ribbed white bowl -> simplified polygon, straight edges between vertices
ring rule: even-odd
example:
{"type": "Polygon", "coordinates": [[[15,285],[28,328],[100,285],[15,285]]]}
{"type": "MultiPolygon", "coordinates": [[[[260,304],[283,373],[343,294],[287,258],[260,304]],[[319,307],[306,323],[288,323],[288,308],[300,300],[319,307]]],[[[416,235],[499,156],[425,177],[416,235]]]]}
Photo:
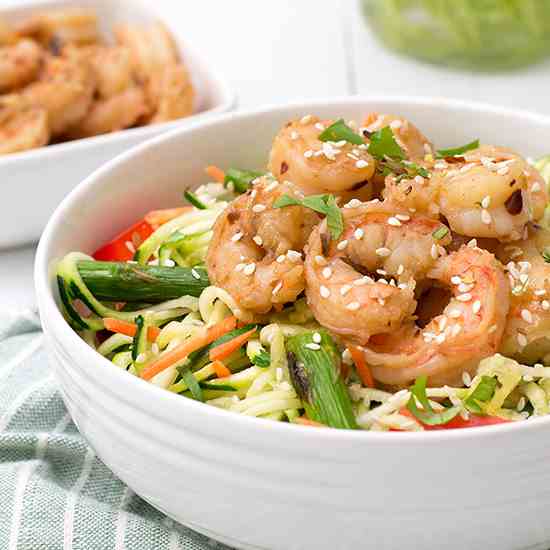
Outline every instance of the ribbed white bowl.
{"type": "Polygon", "coordinates": [[[479,136],[482,141],[509,146],[534,157],[550,151],[550,120],[532,114],[439,99],[375,98],[349,98],[305,103],[228,115],[163,135],[116,158],[79,185],[60,205],[43,234],[36,260],[36,285],[42,319],[52,360],[69,410],[80,430],[105,463],[136,492],[176,520],[234,546],[253,549],[304,550],[433,548],[507,550],[548,548],[550,540],[550,444],[550,418],[479,429],[414,434],[341,431],[297,426],[239,416],[163,391],[120,370],[89,348],[67,325],[59,312],[53,276],[56,261],[71,249],[89,252],[148,210],[180,203],[182,189],[204,182],[203,168],[208,164],[255,168],[264,167],[272,138],[284,121],[310,112],[325,117],[360,118],[369,111],[392,112],[409,118],[440,146],[459,145],[479,136]]]}

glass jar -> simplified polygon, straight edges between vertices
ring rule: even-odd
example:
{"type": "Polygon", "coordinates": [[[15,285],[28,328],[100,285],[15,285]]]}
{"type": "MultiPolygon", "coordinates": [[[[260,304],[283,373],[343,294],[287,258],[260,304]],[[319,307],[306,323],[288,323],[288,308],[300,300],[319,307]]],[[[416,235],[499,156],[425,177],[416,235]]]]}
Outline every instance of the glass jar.
{"type": "Polygon", "coordinates": [[[364,12],[371,27],[380,40],[387,46],[403,54],[413,56],[429,62],[478,70],[493,71],[522,67],[540,60],[550,53],[550,0],[362,0],[364,12]]]}

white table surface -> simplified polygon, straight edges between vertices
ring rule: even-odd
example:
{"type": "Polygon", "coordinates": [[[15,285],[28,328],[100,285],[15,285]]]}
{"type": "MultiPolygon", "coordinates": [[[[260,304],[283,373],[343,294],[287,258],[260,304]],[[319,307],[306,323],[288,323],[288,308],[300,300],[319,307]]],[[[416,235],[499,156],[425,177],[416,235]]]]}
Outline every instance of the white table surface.
{"type": "MultiPolygon", "coordinates": [[[[327,1],[311,0],[205,0],[189,3],[178,0],[154,0],[158,6],[172,17],[178,17],[186,30],[189,42],[205,54],[212,64],[224,73],[239,95],[239,109],[306,98],[354,94],[387,94],[444,96],[512,106],[550,114],[550,102],[546,97],[550,85],[550,61],[513,74],[495,75],[470,74],[423,64],[400,57],[383,49],[369,32],[360,14],[358,1],[352,0],[327,1]]],[[[30,306],[35,301],[31,269],[36,245],[16,249],[0,251],[0,305],[12,307],[30,306]]]]}

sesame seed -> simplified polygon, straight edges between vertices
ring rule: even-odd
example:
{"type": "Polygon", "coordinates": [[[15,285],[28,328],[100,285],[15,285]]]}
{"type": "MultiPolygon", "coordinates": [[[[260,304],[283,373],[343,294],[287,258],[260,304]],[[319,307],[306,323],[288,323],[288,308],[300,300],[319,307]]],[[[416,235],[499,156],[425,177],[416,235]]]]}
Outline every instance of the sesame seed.
{"type": "Polygon", "coordinates": [[[293,261],[297,261],[301,259],[302,258],[302,254],[299,252],[291,249],[287,251],[286,255],[289,259],[293,261]]]}
{"type": "Polygon", "coordinates": [[[390,255],[391,254],[391,250],[388,248],[384,247],[380,247],[375,250],[375,252],[378,256],[382,257],[386,257],[390,255]]]}
{"type": "Polygon", "coordinates": [[[523,381],[528,382],[529,382],[533,381],[533,377],[530,375],[525,375],[522,377],[523,381]]]}
{"type": "MultiPolygon", "coordinates": [[[[278,186],[279,182],[277,181],[273,181],[267,186],[266,186],[265,190],[266,192],[270,192],[276,188],[278,186]]],[[[286,184],[291,183],[289,182],[285,182],[286,184]]]]}
{"type": "Polygon", "coordinates": [[[435,243],[433,244],[432,244],[430,253],[432,258],[435,259],[439,258],[438,257],[438,249],[435,243]]]}
{"type": "Polygon", "coordinates": [[[537,296],[542,296],[546,294],[546,290],[544,289],[537,289],[539,290],[535,290],[534,293],[537,296]]]}
{"type": "Polygon", "coordinates": [[[445,339],[446,339],[446,335],[444,333],[440,333],[442,334],[437,335],[435,341],[436,339],[436,343],[440,344],[444,343],[445,339]]]}
{"type": "Polygon", "coordinates": [[[509,170],[510,169],[506,166],[503,167],[497,170],[497,174],[500,175],[504,175],[508,174],[509,170]]]}
{"type": "Polygon", "coordinates": [[[476,300],[473,304],[472,306],[472,310],[474,314],[476,314],[480,311],[481,307],[481,302],[480,300],[476,300]]]}
{"type": "Polygon", "coordinates": [[[286,255],[279,255],[276,260],[279,263],[283,263],[286,259],[286,255]]]}
{"type": "Polygon", "coordinates": [[[379,305],[384,306],[385,304],[385,300],[381,298],[377,298],[379,299],[377,300],[379,304],[379,305]]]}
{"type": "Polygon", "coordinates": [[[259,213],[264,211],[265,209],[266,211],[266,206],[262,204],[257,204],[252,207],[252,211],[256,213],[259,213]]]}
{"type": "Polygon", "coordinates": [[[444,331],[445,328],[447,324],[447,318],[444,316],[439,320],[438,325],[439,331],[444,331]]]}
{"type": "Polygon", "coordinates": [[[483,209],[487,209],[489,206],[491,201],[491,197],[488,195],[487,195],[482,199],[481,204],[481,205],[483,209]]]}
{"type": "Polygon", "coordinates": [[[404,268],[403,264],[400,264],[397,269],[397,274],[398,276],[403,274],[404,270],[404,268]]]}
{"type": "Polygon", "coordinates": [[[201,277],[199,273],[193,268],[192,267],[191,272],[192,275],[195,279],[200,280],[201,277]]]}
{"type": "Polygon", "coordinates": [[[319,123],[315,123],[315,128],[321,131],[325,130],[325,126],[322,123],[318,122],[319,123]]]}
{"type": "Polygon", "coordinates": [[[414,181],[418,184],[420,185],[424,183],[424,181],[425,181],[423,177],[419,175],[418,175],[414,177],[414,181]]]}
{"type": "Polygon", "coordinates": [[[347,365],[351,365],[353,364],[353,360],[351,354],[351,353],[347,347],[342,354],[342,358],[343,362],[347,365]]]}
{"type": "Polygon", "coordinates": [[[254,263],[250,263],[244,267],[243,271],[245,275],[252,275],[254,272],[256,268],[256,264],[254,263]]]}
{"type": "Polygon", "coordinates": [[[319,265],[325,265],[327,262],[324,256],[318,255],[316,255],[315,258],[315,262],[319,265]]]}
{"type": "Polygon", "coordinates": [[[465,386],[468,387],[471,385],[472,380],[470,375],[468,372],[464,371],[462,374],[462,380],[465,386]]]}
{"type": "Polygon", "coordinates": [[[340,251],[345,249],[348,243],[348,239],[347,241],[346,239],[341,241],[337,244],[337,249],[340,250],[340,251]]]}
{"type": "Polygon", "coordinates": [[[251,193],[250,194],[250,198],[254,200],[257,195],[257,189],[253,189],[251,193]]]}
{"type": "Polygon", "coordinates": [[[451,277],[451,283],[455,285],[458,285],[462,283],[462,280],[460,276],[456,276],[456,275],[451,277]]]}
{"type": "Polygon", "coordinates": [[[326,286],[322,285],[320,287],[320,293],[323,298],[327,298],[330,296],[330,292],[328,288],[326,286]]]}
{"type": "Polygon", "coordinates": [[[241,232],[237,232],[231,237],[231,241],[233,242],[237,242],[238,241],[243,237],[243,233],[241,232]]]}
{"type": "Polygon", "coordinates": [[[527,309],[522,309],[521,312],[521,318],[526,322],[530,324],[533,323],[533,318],[531,312],[527,309]]]}
{"type": "Polygon", "coordinates": [[[356,160],[355,166],[360,169],[365,168],[369,166],[369,163],[366,161],[362,159],[361,159],[357,161],[356,160]]]}
{"type": "Polygon", "coordinates": [[[481,220],[484,224],[489,225],[491,224],[492,220],[491,214],[490,214],[488,210],[484,209],[481,212],[481,220]]]}
{"type": "Polygon", "coordinates": [[[531,192],[536,193],[540,191],[541,190],[541,186],[539,182],[535,182],[532,186],[531,188],[531,192]]]}
{"type": "Polygon", "coordinates": [[[383,279],[380,279],[376,282],[383,284],[388,285],[388,281],[387,280],[382,278],[383,279]]]}
{"type": "Polygon", "coordinates": [[[246,264],[242,263],[239,263],[235,266],[234,270],[237,272],[239,272],[243,270],[246,264]]]}
{"type": "Polygon", "coordinates": [[[362,277],[353,281],[353,284],[356,286],[362,286],[368,284],[369,282],[366,278],[362,277]]]}
{"type": "Polygon", "coordinates": [[[517,336],[517,341],[520,347],[524,348],[527,344],[528,343],[527,338],[524,334],[520,333],[518,333],[517,336]]]}
{"type": "Polygon", "coordinates": [[[471,300],[472,296],[470,293],[466,293],[456,296],[456,299],[459,301],[463,302],[467,302],[471,300]]]}
{"type": "Polygon", "coordinates": [[[459,292],[463,293],[468,292],[475,286],[472,284],[460,283],[457,288],[459,292]]]}
{"type": "Polygon", "coordinates": [[[398,286],[399,289],[404,290],[408,288],[408,285],[405,283],[400,283],[398,286]]]}
{"type": "Polygon", "coordinates": [[[359,228],[354,231],[354,238],[358,240],[362,239],[364,235],[364,230],[361,228],[359,228]]]}
{"type": "Polygon", "coordinates": [[[347,285],[343,285],[340,290],[340,294],[343,296],[347,294],[353,287],[350,285],[345,284],[347,285]]]}
{"type": "Polygon", "coordinates": [[[331,277],[332,275],[332,270],[330,267],[326,267],[322,270],[322,274],[325,279],[327,279],[331,277]]]}
{"type": "Polygon", "coordinates": [[[452,318],[459,318],[462,314],[461,310],[457,309],[452,309],[454,310],[449,311],[448,315],[452,318]]]}
{"type": "Polygon", "coordinates": [[[312,337],[313,341],[314,342],[318,344],[322,343],[321,342],[321,335],[317,332],[315,332],[312,337]]]}
{"type": "Polygon", "coordinates": [[[155,354],[158,354],[159,352],[159,347],[157,343],[153,343],[151,347],[151,351],[155,354]]]}
{"type": "Polygon", "coordinates": [[[396,214],[396,218],[401,221],[408,221],[411,219],[409,215],[405,214],[396,214]]]}
{"type": "Polygon", "coordinates": [[[262,238],[258,235],[257,235],[253,237],[253,241],[259,246],[262,246],[263,242],[262,238]]]}
{"type": "Polygon", "coordinates": [[[132,253],[134,253],[136,252],[134,244],[130,241],[126,241],[125,244],[126,248],[132,253]]]}
{"type": "Polygon", "coordinates": [[[356,161],[359,161],[359,156],[358,158],[355,154],[351,153],[347,153],[346,155],[347,157],[352,159],[356,161]]]}
{"type": "Polygon", "coordinates": [[[457,324],[453,325],[452,331],[451,333],[452,337],[456,337],[461,331],[462,329],[461,325],[457,324]]]}
{"type": "Polygon", "coordinates": [[[526,404],[526,400],[524,396],[522,396],[518,401],[516,408],[517,412],[520,412],[525,408],[526,404]]]}
{"type": "Polygon", "coordinates": [[[389,217],[387,221],[388,224],[395,227],[398,227],[402,225],[400,221],[395,217],[389,217]]]}
{"type": "Polygon", "coordinates": [[[272,292],[273,295],[277,294],[281,289],[282,287],[282,283],[280,280],[274,288],[272,292]]]}
{"type": "Polygon", "coordinates": [[[477,240],[474,238],[475,239],[471,239],[467,244],[468,247],[472,248],[476,248],[477,246],[477,240]]]}
{"type": "Polygon", "coordinates": [[[356,301],[350,303],[345,307],[349,310],[352,311],[358,310],[360,307],[360,303],[356,301]]]}
{"type": "Polygon", "coordinates": [[[523,273],[521,275],[520,273],[519,279],[522,284],[526,284],[528,282],[529,278],[527,274],[523,273]]]}
{"type": "Polygon", "coordinates": [[[294,140],[298,139],[299,135],[298,132],[294,131],[292,131],[290,135],[291,140],[294,140]]]}
{"type": "Polygon", "coordinates": [[[471,169],[472,167],[473,169],[474,164],[466,164],[460,168],[459,171],[461,173],[465,173],[471,169]]]}
{"type": "Polygon", "coordinates": [[[497,330],[497,326],[495,325],[491,325],[493,326],[489,327],[488,333],[493,333],[497,330]]]}
{"type": "Polygon", "coordinates": [[[376,272],[376,273],[380,275],[385,276],[387,275],[387,272],[385,270],[381,269],[377,269],[376,272]]]}
{"type": "Polygon", "coordinates": [[[145,362],[146,358],[146,354],[144,353],[140,353],[136,358],[136,362],[141,363],[145,362]]]}
{"type": "Polygon", "coordinates": [[[300,119],[300,123],[304,125],[309,123],[311,120],[313,115],[307,114],[300,119]]]}
{"type": "Polygon", "coordinates": [[[315,151],[310,150],[306,150],[304,153],[304,157],[307,158],[311,158],[313,156],[314,152],[315,151]]]}
{"type": "Polygon", "coordinates": [[[314,350],[315,351],[320,350],[320,345],[316,343],[306,343],[304,347],[310,350],[314,350]]]}
{"type": "Polygon", "coordinates": [[[390,127],[392,130],[396,130],[402,127],[402,121],[397,119],[398,120],[394,120],[390,123],[390,127]]]}
{"type": "Polygon", "coordinates": [[[344,208],[355,208],[361,206],[362,202],[358,199],[356,199],[354,198],[344,205],[344,208]]]}

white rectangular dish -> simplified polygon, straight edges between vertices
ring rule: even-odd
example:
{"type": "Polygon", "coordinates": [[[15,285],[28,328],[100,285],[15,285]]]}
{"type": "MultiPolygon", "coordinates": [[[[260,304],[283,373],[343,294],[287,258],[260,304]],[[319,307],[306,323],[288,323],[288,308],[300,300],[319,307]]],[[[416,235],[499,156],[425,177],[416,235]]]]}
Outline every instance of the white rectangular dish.
{"type": "Polygon", "coordinates": [[[2,199],[0,203],[0,249],[18,245],[38,239],[44,226],[55,208],[67,193],[95,169],[121,152],[141,142],[177,126],[191,124],[196,121],[230,110],[235,105],[235,96],[223,79],[205,63],[203,59],[189,47],[174,21],[164,19],[154,2],[146,2],[141,0],[65,0],[5,0],[0,3],[0,16],[9,22],[24,19],[36,11],[67,6],[82,6],[94,9],[98,15],[101,30],[108,39],[112,25],[123,22],[138,23],[160,19],[168,26],[174,37],[181,57],[189,68],[197,94],[194,116],[171,122],[125,130],[105,135],[52,145],[29,151],[0,157],[0,185],[2,189],[2,199]]]}

